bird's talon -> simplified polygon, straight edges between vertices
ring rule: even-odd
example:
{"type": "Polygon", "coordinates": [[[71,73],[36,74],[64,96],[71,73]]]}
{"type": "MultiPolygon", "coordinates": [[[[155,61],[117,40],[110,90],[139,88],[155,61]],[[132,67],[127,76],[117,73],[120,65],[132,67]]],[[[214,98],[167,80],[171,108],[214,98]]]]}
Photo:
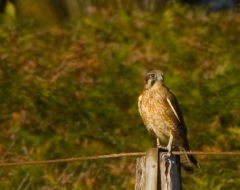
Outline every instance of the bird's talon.
{"type": "Polygon", "coordinates": [[[172,155],[172,150],[168,150],[168,151],[167,155],[170,156],[172,155]]]}
{"type": "Polygon", "coordinates": [[[169,149],[166,147],[160,146],[159,144],[158,149],[167,150],[169,149]]]}

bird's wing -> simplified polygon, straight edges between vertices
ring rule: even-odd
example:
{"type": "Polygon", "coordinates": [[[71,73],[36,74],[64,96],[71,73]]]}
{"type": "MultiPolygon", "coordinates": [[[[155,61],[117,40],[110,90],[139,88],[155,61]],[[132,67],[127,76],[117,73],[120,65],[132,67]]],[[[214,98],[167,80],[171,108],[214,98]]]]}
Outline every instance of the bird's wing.
{"type": "Polygon", "coordinates": [[[177,100],[174,95],[170,92],[169,93],[167,97],[166,96],[167,102],[173,113],[177,119],[177,120],[180,124],[180,126],[182,126],[183,131],[184,129],[185,134],[187,133],[187,129],[185,125],[181,110],[177,100]]]}
{"type": "Polygon", "coordinates": [[[179,117],[177,111],[176,113],[176,109],[172,106],[174,105],[172,104],[170,99],[167,97],[167,101],[171,108],[174,114],[180,123],[181,123],[181,121],[179,117]]]}

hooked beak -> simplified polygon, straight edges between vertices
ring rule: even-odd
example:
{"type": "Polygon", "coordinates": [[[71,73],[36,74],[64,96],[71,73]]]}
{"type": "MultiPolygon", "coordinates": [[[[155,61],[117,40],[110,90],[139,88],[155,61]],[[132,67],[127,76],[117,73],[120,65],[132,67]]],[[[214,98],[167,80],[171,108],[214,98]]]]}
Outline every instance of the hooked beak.
{"type": "Polygon", "coordinates": [[[159,76],[157,79],[157,80],[162,81],[163,81],[163,76],[159,76]]]}

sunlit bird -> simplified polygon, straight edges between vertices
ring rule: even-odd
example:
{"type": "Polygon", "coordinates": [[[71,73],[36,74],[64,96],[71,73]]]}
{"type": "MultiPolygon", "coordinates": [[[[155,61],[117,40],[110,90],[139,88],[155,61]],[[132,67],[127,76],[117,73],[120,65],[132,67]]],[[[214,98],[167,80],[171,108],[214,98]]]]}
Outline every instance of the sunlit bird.
{"type": "MultiPolygon", "coordinates": [[[[152,136],[157,139],[157,145],[159,148],[168,150],[169,154],[173,150],[184,152],[185,151],[189,151],[189,146],[187,136],[187,129],[177,100],[174,96],[163,83],[163,72],[159,70],[153,70],[147,74],[145,82],[145,86],[143,92],[139,97],[138,102],[138,106],[140,114],[146,127],[152,136]]],[[[193,155],[180,155],[180,162],[183,168],[189,173],[193,173],[194,171],[191,162],[200,168],[199,163],[193,155]]]]}

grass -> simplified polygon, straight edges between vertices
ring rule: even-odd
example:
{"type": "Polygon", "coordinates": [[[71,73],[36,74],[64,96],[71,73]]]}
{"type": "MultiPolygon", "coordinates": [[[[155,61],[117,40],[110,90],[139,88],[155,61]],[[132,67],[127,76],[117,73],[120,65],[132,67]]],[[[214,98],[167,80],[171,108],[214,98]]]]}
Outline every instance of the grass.
{"type": "MultiPolygon", "coordinates": [[[[137,109],[137,99],[143,88],[144,76],[147,71],[153,69],[162,69],[165,74],[165,83],[178,98],[188,127],[191,150],[214,151],[230,151],[239,150],[238,136],[240,119],[239,100],[240,61],[239,28],[240,19],[238,13],[224,12],[206,14],[204,10],[182,6],[177,4],[168,6],[160,11],[150,12],[138,10],[130,11],[118,10],[114,12],[110,10],[98,11],[61,26],[43,27],[35,21],[17,21],[13,26],[1,29],[0,46],[0,126],[1,130],[0,155],[3,162],[52,159],[136,151],[145,151],[156,144],[143,125],[137,109]]],[[[135,158],[115,159],[57,164],[38,166],[26,166],[2,168],[0,173],[1,189],[74,189],[78,190],[93,189],[133,189],[135,181],[135,158]]],[[[197,169],[194,176],[190,176],[183,171],[183,189],[238,189],[239,182],[239,157],[197,156],[203,168],[197,169]]]]}

